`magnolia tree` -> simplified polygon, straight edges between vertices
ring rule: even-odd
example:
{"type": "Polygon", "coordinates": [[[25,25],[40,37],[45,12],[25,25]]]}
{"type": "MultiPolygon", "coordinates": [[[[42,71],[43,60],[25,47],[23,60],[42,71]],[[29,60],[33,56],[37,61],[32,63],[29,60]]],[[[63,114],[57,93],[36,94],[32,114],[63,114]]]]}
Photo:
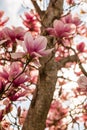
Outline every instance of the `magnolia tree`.
{"type": "Polygon", "coordinates": [[[87,130],[87,70],[87,44],[86,46],[87,28],[86,21],[84,21],[84,15],[86,18],[86,11],[83,7],[86,3],[86,1],[78,0],[65,0],[67,1],[59,0],[50,0],[46,10],[41,10],[39,6],[37,1],[31,0],[32,4],[33,4],[35,9],[24,13],[21,17],[24,27],[17,27],[13,26],[11,27],[7,27],[6,24],[9,19],[7,18],[3,20],[4,11],[0,11],[0,130],[21,130],[19,129],[28,130],[87,130]],[[25,104],[26,100],[31,101],[30,106],[28,111],[26,106],[21,104],[25,104]],[[68,5],[63,9],[63,4],[68,5]]]}

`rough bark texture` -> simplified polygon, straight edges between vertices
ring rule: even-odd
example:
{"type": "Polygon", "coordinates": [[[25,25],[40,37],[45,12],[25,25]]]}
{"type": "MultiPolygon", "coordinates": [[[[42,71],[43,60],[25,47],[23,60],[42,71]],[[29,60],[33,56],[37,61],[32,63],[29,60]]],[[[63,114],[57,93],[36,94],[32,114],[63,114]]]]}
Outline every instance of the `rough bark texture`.
{"type": "MultiPolygon", "coordinates": [[[[38,82],[37,88],[36,95],[32,101],[30,108],[28,112],[28,114],[27,116],[22,130],[44,130],[45,128],[45,123],[48,111],[50,107],[51,102],[53,97],[54,89],[55,91],[55,86],[57,78],[57,65],[54,60],[54,55],[53,53],[49,56],[41,59],[40,61],[42,65],[42,67],[40,69],[40,78],[38,82]]],[[[62,13],[63,4],[63,0],[50,0],[50,3],[46,11],[42,17],[42,21],[44,26],[46,27],[50,27],[48,26],[52,25],[52,23],[55,18],[59,18],[61,13],[62,13]]],[[[51,39],[49,39],[48,45],[50,48],[50,44],[52,48],[53,44],[52,42],[51,44],[51,39]]],[[[45,36],[44,30],[43,33],[45,36]]]]}

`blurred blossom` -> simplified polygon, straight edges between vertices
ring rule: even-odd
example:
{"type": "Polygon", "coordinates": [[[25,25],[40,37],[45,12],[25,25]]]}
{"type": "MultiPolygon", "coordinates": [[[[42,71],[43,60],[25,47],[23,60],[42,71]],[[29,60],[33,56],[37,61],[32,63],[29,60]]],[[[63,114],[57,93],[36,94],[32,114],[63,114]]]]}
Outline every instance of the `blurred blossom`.
{"type": "Polygon", "coordinates": [[[82,88],[85,87],[87,88],[87,77],[85,76],[80,76],[77,82],[80,88],[81,86],[82,88]]]}
{"type": "Polygon", "coordinates": [[[74,0],[66,0],[66,1],[69,5],[74,4],[74,0]]]}
{"type": "Polygon", "coordinates": [[[28,28],[30,32],[37,34],[40,34],[40,29],[41,25],[40,22],[40,18],[38,14],[33,10],[29,11],[31,12],[25,12],[24,14],[25,18],[24,19],[21,15],[22,21],[23,19],[23,24],[28,28]]]}
{"type": "Polygon", "coordinates": [[[12,29],[8,27],[6,27],[1,30],[0,31],[0,41],[3,41],[2,44],[5,45],[14,45],[16,42],[16,40],[23,40],[25,32],[27,32],[21,27],[13,27],[12,29]],[[6,41],[4,41],[4,40],[5,40],[6,41]]]}
{"type": "MultiPolygon", "coordinates": [[[[64,125],[64,123],[62,119],[65,117],[66,117],[68,110],[67,108],[63,108],[63,107],[60,101],[57,100],[54,100],[51,105],[48,113],[47,120],[46,120],[46,126],[52,128],[52,127],[54,128],[57,129],[57,128],[61,128],[61,130],[64,130],[62,126],[64,125]],[[59,124],[60,124],[60,125],[59,124]],[[54,126],[54,127],[53,126],[54,126]]],[[[65,128],[65,127],[64,128],[65,128]]]]}
{"type": "Polygon", "coordinates": [[[10,128],[10,124],[11,126],[10,122],[9,122],[5,120],[1,121],[1,129],[4,130],[12,130],[14,129],[10,128]]]}
{"type": "Polygon", "coordinates": [[[80,76],[80,77],[77,81],[78,85],[79,85],[76,90],[77,90],[77,92],[81,95],[87,95],[87,77],[85,76],[80,76]]]}
{"type": "Polygon", "coordinates": [[[23,110],[20,115],[19,120],[19,124],[22,125],[23,125],[24,122],[27,115],[27,113],[28,111],[24,109],[23,110]]]}

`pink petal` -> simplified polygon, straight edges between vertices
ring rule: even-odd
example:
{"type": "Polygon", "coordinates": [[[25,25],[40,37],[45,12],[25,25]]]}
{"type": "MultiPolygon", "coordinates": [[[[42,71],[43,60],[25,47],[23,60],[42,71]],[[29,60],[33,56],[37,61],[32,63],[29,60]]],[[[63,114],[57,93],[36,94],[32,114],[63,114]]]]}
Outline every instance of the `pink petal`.
{"type": "Polygon", "coordinates": [[[4,79],[8,79],[9,74],[8,73],[4,68],[3,71],[4,72],[0,72],[0,76],[4,78],[4,79]]]}
{"type": "Polygon", "coordinates": [[[36,57],[42,57],[39,53],[34,51],[34,52],[31,53],[31,56],[36,57]]]}
{"type": "Polygon", "coordinates": [[[33,43],[33,39],[32,35],[28,32],[27,32],[24,37],[24,40],[25,46],[28,52],[31,53],[34,47],[33,43]]]}
{"type": "Polygon", "coordinates": [[[57,35],[59,36],[63,31],[64,27],[64,26],[63,22],[59,20],[55,20],[53,24],[55,30],[57,35]]]}
{"type": "Polygon", "coordinates": [[[46,29],[48,33],[49,34],[53,36],[55,36],[55,29],[53,28],[48,28],[46,29]]]}
{"type": "Polygon", "coordinates": [[[7,41],[8,40],[1,40],[0,42],[0,46],[1,45],[7,41]]]}
{"type": "Polygon", "coordinates": [[[65,24],[64,29],[66,31],[73,34],[73,32],[74,34],[76,30],[76,26],[73,24],[65,24]]]}
{"type": "Polygon", "coordinates": [[[39,51],[39,54],[43,56],[49,55],[54,49],[53,47],[52,49],[50,49],[43,51],[39,51]]]}
{"type": "Polygon", "coordinates": [[[15,36],[15,32],[14,34],[13,30],[9,29],[11,28],[5,27],[3,30],[6,36],[7,36],[13,40],[14,40],[15,36]]]}
{"type": "Polygon", "coordinates": [[[46,49],[47,43],[47,39],[45,37],[41,36],[37,37],[34,41],[34,49],[37,50],[42,50],[46,49]]]}

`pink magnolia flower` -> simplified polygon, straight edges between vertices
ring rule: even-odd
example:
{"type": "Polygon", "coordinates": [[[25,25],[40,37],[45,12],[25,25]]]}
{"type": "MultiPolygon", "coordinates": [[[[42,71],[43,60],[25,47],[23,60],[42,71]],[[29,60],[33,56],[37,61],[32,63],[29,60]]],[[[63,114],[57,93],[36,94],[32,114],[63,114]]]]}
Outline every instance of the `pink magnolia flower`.
{"type": "Polygon", "coordinates": [[[16,40],[23,40],[25,32],[27,32],[21,27],[13,27],[12,29],[8,27],[6,27],[1,30],[0,31],[0,45],[3,45],[5,47],[6,45],[6,49],[8,47],[12,47],[14,49],[16,49],[16,42],[17,44],[16,40]],[[13,47],[13,46],[14,46],[15,47],[13,47]]]}
{"type": "Polygon", "coordinates": [[[50,52],[54,49],[51,49],[45,50],[47,45],[47,39],[43,36],[39,36],[36,38],[33,37],[30,33],[26,33],[24,37],[24,49],[26,53],[27,53],[32,57],[40,57],[48,55],[50,53],[52,53],[50,52]]]}
{"type": "Polygon", "coordinates": [[[64,38],[62,37],[69,38],[71,37],[75,34],[76,30],[76,26],[74,24],[70,23],[64,23],[63,21],[59,20],[55,20],[53,24],[53,28],[48,28],[47,30],[49,34],[59,38],[64,38]]]}
{"type": "Polygon", "coordinates": [[[11,53],[11,57],[14,59],[21,58],[27,56],[29,57],[27,58],[31,57],[29,58],[33,58],[45,56],[49,54],[53,51],[53,48],[51,49],[46,50],[47,43],[47,39],[43,36],[39,36],[35,38],[30,34],[32,33],[27,32],[24,37],[24,42],[17,40],[18,45],[19,44],[23,43],[22,46],[24,51],[21,52],[11,53]]]}
{"type": "Polygon", "coordinates": [[[14,63],[12,63],[11,68],[9,73],[9,77],[8,78],[10,81],[13,80],[15,77],[16,78],[13,82],[16,85],[19,86],[20,84],[23,84],[24,82],[28,81],[29,78],[28,77],[26,77],[25,73],[22,74],[20,75],[20,73],[22,72],[22,68],[21,65],[19,63],[16,63],[14,62],[14,63]],[[19,75],[19,76],[18,76],[19,75]],[[16,77],[17,77],[17,78],[16,77]]]}
{"type": "Polygon", "coordinates": [[[70,23],[75,25],[76,27],[80,25],[81,25],[82,22],[78,16],[76,15],[73,16],[72,14],[69,14],[65,16],[60,19],[64,22],[63,23],[67,24],[65,23],[69,24],[70,24],[70,23]]]}
{"type": "Polygon", "coordinates": [[[75,15],[69,14],[61,18],[61,21],[66,24],[74,24],[76,27],[76,33],[82,35],[82,36],[86,36],[87,34],[87,27],[86,27],[84,23],[83,25],[83,23],[78,16],[79,15],[75,15]]]}
{"type": "Polygon", "coordinates": [[[24,40],[23,39],[25,33],[25,30],[21,27],[13,27],[13,29],[11,29],[7,27],[6,27],[0,32],[2,32],[3,38],[4,38],[12,42],[12,43],[16,42],[16,39],[20,40],[24,40]]]}
{"type": "Polygon", "coordinates": [[[34,11],[34,10],[29,11],[31,12],[26,12],[24,13],[25,17],[26,18],[20,17],[23,19],[23,23],[29,30],[29,31],[33,32],[40,33],[40,29],[41,25],[40,23],[40,19],[39,15],[35,12],[34,11]]]}
{"type": "Polygon", "coordinates": [[[11,64],[10,69],[8,69],[8,70],[4,68],[2,72],[0,72],[0,76],[4,79],[7,80],[8,83],[8,81],[11,82],[11,80],[15,87],[16,85],[16,87],[19,86],[21,84],[22,84],[28,80],[29,78],[26,77],[25,73],[24,73],[20,75],[21,71],[22,73],[22,68],[20,64],[17,62],[15,62],[11,64]],[[19,75],[19,76],[18,77],[18,75],[19,75]]]}

